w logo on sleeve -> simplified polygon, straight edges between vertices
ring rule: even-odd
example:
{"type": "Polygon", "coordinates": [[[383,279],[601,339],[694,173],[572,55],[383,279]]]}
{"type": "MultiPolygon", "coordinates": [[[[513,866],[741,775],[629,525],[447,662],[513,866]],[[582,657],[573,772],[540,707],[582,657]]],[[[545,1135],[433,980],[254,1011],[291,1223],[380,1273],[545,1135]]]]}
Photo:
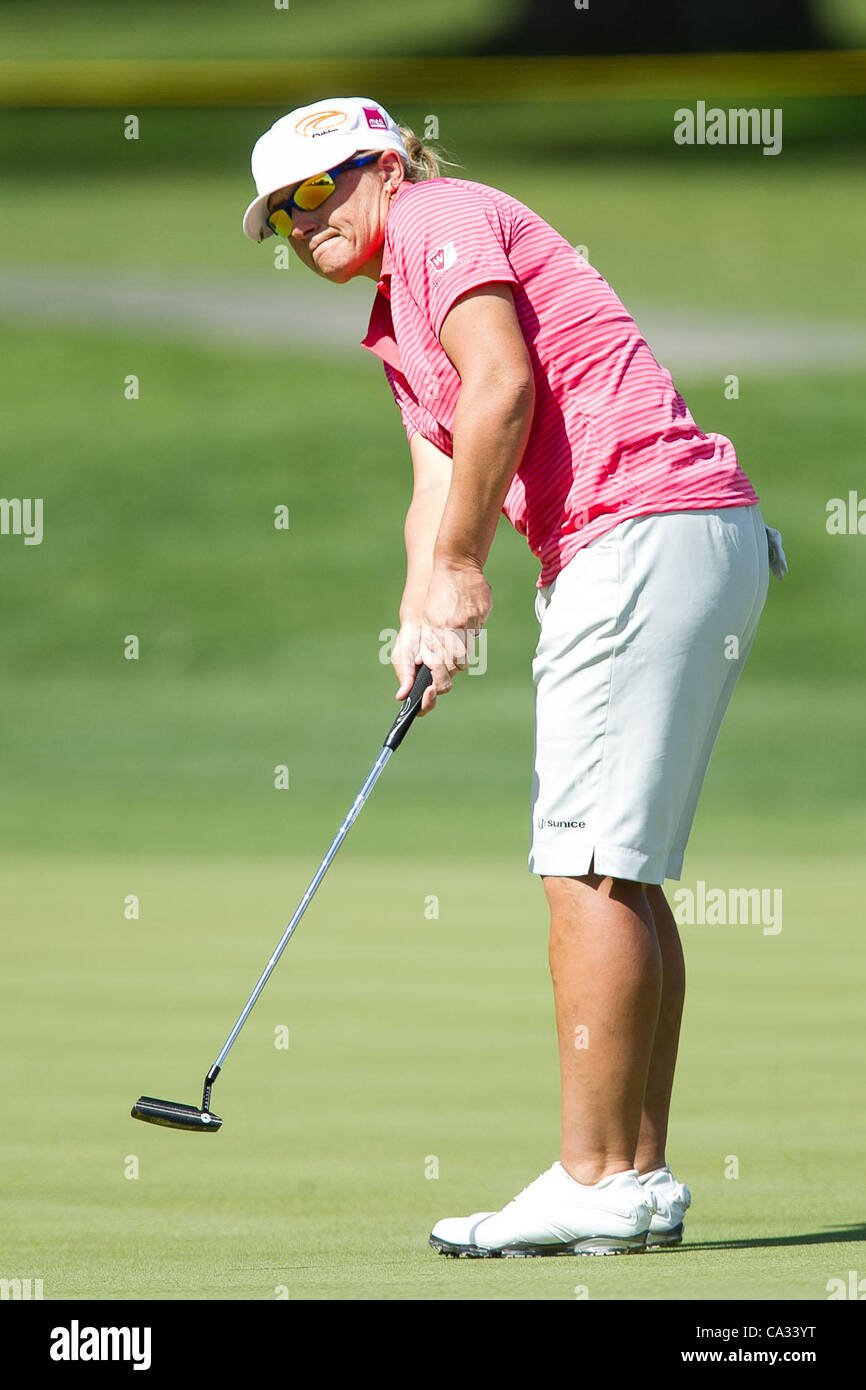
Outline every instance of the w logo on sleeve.
{"type": "Polygon", "coordinates": [[[453,242],[449,242],[431,254],[428,258],[428,263],[434,272],[440,272],[446,270],[456,263],[457,257],[457,251],[453,242]]]}

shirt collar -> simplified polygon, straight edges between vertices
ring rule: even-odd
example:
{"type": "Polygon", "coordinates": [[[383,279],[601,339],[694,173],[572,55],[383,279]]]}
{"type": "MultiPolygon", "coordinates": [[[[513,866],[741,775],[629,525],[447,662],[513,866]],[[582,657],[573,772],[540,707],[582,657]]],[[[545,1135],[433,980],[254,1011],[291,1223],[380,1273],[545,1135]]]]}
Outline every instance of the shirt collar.
{"type": "Polygon", "coordinates": [[[380,277],[377,284],[377,291],[383,295],[390,301],[390,283],[393,264],[386,232],[386,238],[383,244],[382,264],[380,273],[380,277]]]}
{"type": "MultiPolygon", "coordinates": [[[[402,371],[402,365],[394,334],[390,305],[390,283],[393,265],[386,224],[386,233],[383,245],[382,265],[375,298],[373,304],[367,334],[362,344],[395,370],[402,371]]],[[[409,185],[403,182],[392,200],[392,206],[397,197],[401,196],[409,185]]]]}
{"type": "MultiPolygon", "coordinates": [[[[380,277],[377,288],[390,298],[390,287],[389,282],[393,267],[393,263],[387,231],[387,219],[386,222],[385,239],[383,243],[383,256],[380,277]]],[[[397,199],[404,195],[412,185],[404,180],[394,195],[391,201],[391,207],[397,199]]]]}

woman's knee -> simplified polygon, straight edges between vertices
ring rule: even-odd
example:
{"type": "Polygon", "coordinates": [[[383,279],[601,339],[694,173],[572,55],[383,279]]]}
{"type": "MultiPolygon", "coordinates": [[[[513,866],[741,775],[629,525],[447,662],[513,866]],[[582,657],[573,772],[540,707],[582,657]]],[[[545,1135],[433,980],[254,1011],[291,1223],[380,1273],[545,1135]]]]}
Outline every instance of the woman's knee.
{"type": "Polygon", "coordinates": [[[581,905],[597,908],[601,899],[608,899],[613,902],[637,909],[647,903],[647,892],[648,886],[638,881],[607,876],[591,871],[584,875],[576,876],[543,876],[543,883],[551,912],[579,910],[581,905]]]}

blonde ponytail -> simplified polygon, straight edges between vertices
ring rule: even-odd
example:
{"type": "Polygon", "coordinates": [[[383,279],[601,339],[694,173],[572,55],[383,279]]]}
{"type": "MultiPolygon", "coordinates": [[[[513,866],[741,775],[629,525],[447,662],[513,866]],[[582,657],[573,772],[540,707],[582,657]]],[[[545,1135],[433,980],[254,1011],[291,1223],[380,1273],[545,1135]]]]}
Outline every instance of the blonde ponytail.
{"type": "Polygon", "coordinates": [[[409,157],[405,166],[407,182],[418,182],[440,177],[440,161],[435,152],[426,146],[410,127],[400,124],[399,130],[409,157]]]}
{"type": "MultiPolygon", "coordinates": [[[[424,143],[409,126],[400,124],[398,128],[409,158],[402,158],[406,182],[415,183],[442,177],[441,165],[460,169],[460,165],[424,143]]],[[[374,149],[364,153],[377,153],[374,149]]]]}

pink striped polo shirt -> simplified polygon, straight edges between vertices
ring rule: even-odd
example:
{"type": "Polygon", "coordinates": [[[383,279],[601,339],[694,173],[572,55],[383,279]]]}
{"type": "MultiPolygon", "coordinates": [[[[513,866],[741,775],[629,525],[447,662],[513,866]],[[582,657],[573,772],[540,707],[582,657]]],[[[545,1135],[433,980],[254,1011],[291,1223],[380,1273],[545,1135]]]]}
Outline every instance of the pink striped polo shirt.
{"type": "Polygon", "coordinates": [[[404,182],[393,199],[386,224],[381,278],[363,345],[381,358],[409,438],[417,431],[450,457],[460,377],[437,339],[445,317],[458,297],[484,283],[508,282],[534,372],[536,401],[529,440],[501,508],[542,564],[538,587],[547,586],[577,551],[625,519],[655,512],[752,505],[759,501],[726,436],[700,431],[667,371],[658,364],[631,316],[602,276],[536,213],[500,190],[462,179],[439,178],[414,184],[404,182]]]}

